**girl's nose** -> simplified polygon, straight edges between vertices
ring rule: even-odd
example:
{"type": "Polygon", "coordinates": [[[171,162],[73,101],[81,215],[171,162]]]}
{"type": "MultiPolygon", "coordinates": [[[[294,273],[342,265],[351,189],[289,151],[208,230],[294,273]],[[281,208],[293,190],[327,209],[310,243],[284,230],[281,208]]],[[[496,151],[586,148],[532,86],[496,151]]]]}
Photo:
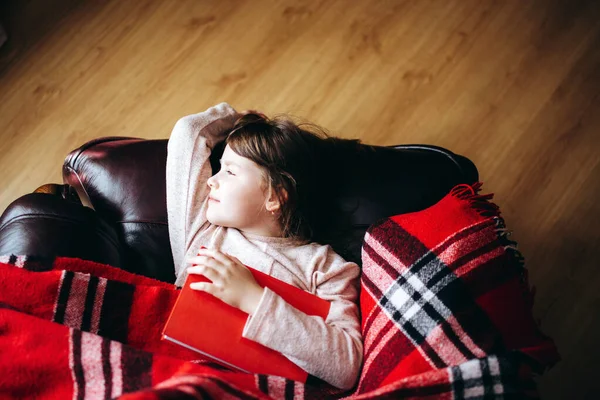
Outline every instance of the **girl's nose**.
{"type": "Polygon", "coordinates": [[[207,182],[207,183],[210,188],[215,188],[213,187],[217,184],[216,183],[215,175],[214,175],[208,179],[207,182]]]}

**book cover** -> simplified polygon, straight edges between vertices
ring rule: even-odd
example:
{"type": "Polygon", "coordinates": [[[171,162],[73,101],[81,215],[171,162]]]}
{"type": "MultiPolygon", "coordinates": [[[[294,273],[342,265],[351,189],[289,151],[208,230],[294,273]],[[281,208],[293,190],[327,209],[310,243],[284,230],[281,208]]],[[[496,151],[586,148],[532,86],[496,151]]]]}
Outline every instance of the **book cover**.
{"type": "MultiPolygon", "coordinates": [[[[248,314],[207,293],[190,289],[190,282],[210,282],[205,276],[189,274],[168,319],[163,332],[163,339],[179,344],[233,369],[245,372],[275,375],[298,381],[305,382],[308,374],[283,355],[256,342],[242,337],[242,332],[248,318],[248,314]]],[[[329,302],[312,294],[252,268],[248,267],[259,285],[270,288],[292,306],[309,315],[314,315],[326,319],[330,306],[329,302]]]]}

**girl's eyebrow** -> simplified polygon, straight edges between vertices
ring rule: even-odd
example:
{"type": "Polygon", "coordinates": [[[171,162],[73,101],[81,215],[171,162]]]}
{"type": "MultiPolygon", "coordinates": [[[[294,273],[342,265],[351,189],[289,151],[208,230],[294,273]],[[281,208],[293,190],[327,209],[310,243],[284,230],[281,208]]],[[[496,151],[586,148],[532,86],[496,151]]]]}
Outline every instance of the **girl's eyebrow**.
{"type": "Polygon", "coordinates": [[[238,167],[240,167],[237,164],[226,160],[219,159],[220,164],[228,165],[232,165],[238,167]]]}

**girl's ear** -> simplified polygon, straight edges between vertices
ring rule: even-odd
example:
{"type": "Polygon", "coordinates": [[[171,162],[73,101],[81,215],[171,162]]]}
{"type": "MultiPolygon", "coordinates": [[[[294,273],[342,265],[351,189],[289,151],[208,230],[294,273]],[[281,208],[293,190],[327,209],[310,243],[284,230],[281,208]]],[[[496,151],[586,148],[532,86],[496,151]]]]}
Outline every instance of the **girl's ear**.
{"type": "MultiPolygon", "coordinates": [[[[265,206],[268,212],[273,212],[277,210],[280,210],[282,205],[279,200],[279,199],[275,190],[274,190],[269,189],[269,196],[266,202],[265,206]]],[[[286,190],[282,187],[280,190],[281,197],[283,198],[283,202],[286,202],[288,198],[288,194],[286,190]]]]}

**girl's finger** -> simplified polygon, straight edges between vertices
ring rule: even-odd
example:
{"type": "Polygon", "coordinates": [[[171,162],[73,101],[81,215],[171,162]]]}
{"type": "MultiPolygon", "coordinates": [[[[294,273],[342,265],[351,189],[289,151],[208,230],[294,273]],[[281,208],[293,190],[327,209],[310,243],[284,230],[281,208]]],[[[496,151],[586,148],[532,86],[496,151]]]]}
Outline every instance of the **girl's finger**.
{"type": "Polygon", "coordinates": [[[209,256],[196,256],[187,258],[187,263],[192,265],[192,267],[188,267],[188,269],[198,266],[203,266],[210,267],[218,271],[223,270],[223,263],[218,260],[209,256]]]}
{"type": "Polygon", "coordinates": [[[209,263],[214,260],[212,257],[204,256],[192,256],[185,259],[188,264],[196,264],[203,265],[209,263]]]}
{"type": "Polygon", "coordinates": [[[216,297],[218,297],[218,291],[216,287],[212,284],[205,282],[195,282],[190,284],[190,288],[194,290],[202,291],[210,294],[216,297]]]}
{"type": "Polygon", "coordinates": [[[203,267],[195,266],[191,267],[189,267],[185,270],[190,274],[200,275],[203,274],[203,267]]]}
{"type": "Polygon", "coordinates": [[[237,257],[230,255],[226,254],[226,256],[230,258],[233,262],[237,264],[244,265],[237,257]]]}
{"type": "Polygon", "coordinates": [[[226,254],[226,256],[230,259],[231,265],[233,268],[242,269],[247,269],[246,265],[243,263],[236,257],[229,255],[226,254]]]}
{"type": "Polygon", "coordinates": [[[221,287],[223,286],[223,276],[219,270],[210,266],[203,265],[198,267],[189,267],[187,270],[188,273],[198,275],[202,275],[210,280],[214,285],[221,287]]]}
{"type": "Polygon", "coordinates": [[[225,254],[217,250],[209,249],[200,249],[198,253],[201,256],[206,256],[215,260],[223,264],[228,264],[232,262],[232,260],[225,254]]]}

